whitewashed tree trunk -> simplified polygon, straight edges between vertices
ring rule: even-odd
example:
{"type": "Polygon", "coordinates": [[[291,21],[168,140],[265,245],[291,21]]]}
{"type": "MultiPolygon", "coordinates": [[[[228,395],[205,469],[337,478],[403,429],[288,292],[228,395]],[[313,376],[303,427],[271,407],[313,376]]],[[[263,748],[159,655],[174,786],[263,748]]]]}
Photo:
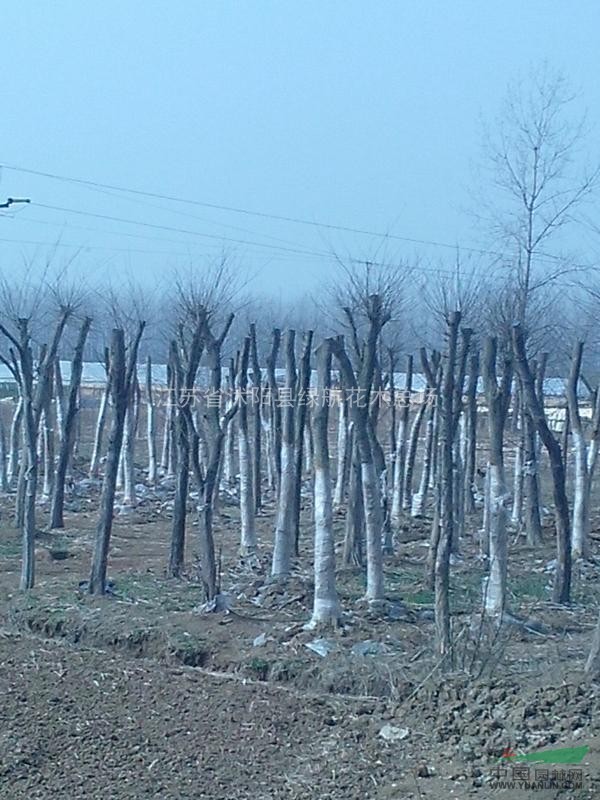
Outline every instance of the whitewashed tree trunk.
{"type": "Polygon", "coordinates": [[[167,387],[164,417],[164,421],[160,467],[161,475],[166,476],[169,471],[171,463],[171,448],[176,446],[175,442],[172,437],[173,429],[173,421],[175,405],[176,401],[173,368],[169,362],[167,365],[167,387]]]}
{"type": "MultiPolygon", "coordinates": [[[[294,499],[296,482],[295,477],[295,418],[293,401],[289,401],[283,408],[283,425],[281,449],[281,467],[272,568],[272,575],[284,577],[290,574],[294,546],[294,512],[295,508],[294,499]]],[[[286,354],[286,390],[292,394],[295,390],[296,382],[295,331],[289,329],[286,334],[285,350],[286,354]]]]}
{"type": "Polygon", "coordinates": [[[572,434],[574,447],[575,463],[573,506],[572,539],[572,555],[574,559],[587,558],[589,547],[591,482],[588,472],[587,463],[587,446],[582,432],[573,430],[572,434]]]}
{"type": "Polygon", "coordinates": [[[383,519],[379,483],[375,466],[373,462],[366,462],[361,460],[361,473],[366,535],[367,567],[367,585],[366,598],[371,601],[378,601],[384,599],[383,553],[381,535],[382,537],[383,519]]]}
{"type": "Polygon", "coordinates": [[[52,422],[50,415],[50,404],[49,402],[42,414],[41,426],[42,428],[42,436],[40,437],[43,453],[43,462],[42,501],[47,502],[51,499],[53,493],[54,477],[54,462],[55,458],[54,437],[54,432],[52,422]]]}
{"type": "MultiPolygon", "coordinates": [[[[304,442],[305,433],[311,429],[306,425],[311,372],[310,359],[313,336],[313,330],[304,332],[300,362],[295,390],[296,394],[294,414],[295,462],[294,466],[295,482],[293,502],[294,538],[294,549],[295,555],[299,555],[300,549],[300,521],[303,475],[303,462],[305,449],[304,442]]],[[[306,452],[310,452],[313,443],[309,443],[306,452]]]]}
{"type": "Polygon", "coordinates": [[[10,445],[8,467],[8,479],[10,487],[16,487],[19,470],[19,461],[20,443],[22,439],[21,431],[22,427],[23,411],[23,398],[20,392],[11,423],[10,434],[10,445]]]}
{"type": "Polygon", "coordinates": [[[425,429],[425,437],[423,459],[420,481],[418,490],[413,496],[411,510],[411,516],[415,518],[423,516],[429,488],[430,476],[432,463],[433,443],[435,406],[431,406],[427,414],[427,419],[425,429]]]}
{"type": "Polygon", "coordinates": [[[152,365],[151,358],[149,355],[147,359],[146,380],[146,392],[147,428],[146,432],[147,436],[148,462],[148,482],[151,486],[155,484],[157,479],[157,458],[155,408],[153,394],[152,365]]]}
{"type": "MultiPolygon", "coordinates": [[[[240,556],[245,557],[253,555],[257,549],[257,541],[255,523],[255,509],[252,480],[252,466],[250,440],[248,424],[248,409],[246,400],[248,367],[251,342],[250,337],[245,337],[238,375],[238,387],[241,399],[238,414],[238,433],[240,492],[240,506],[241,528],[240,556]]],[[[232,420],[227,428],[232,428],[232,420]]]]}
{"type": "Polygon", "coordinates": [[[508,505],[509,497],[505,479],[503,446],[504,434],[510,398],[510,389],[512,382],[512,365],[508,359],[505,363],[500,384],[496,375],[497,343],[495,339],[490,337],[485,344],[482,373],[488,408],[489,456],[488,469],[488,517],[489,535],[488,539],[489,573],[484,583],[484,609],[487,614],[501,620],[505,606],[507,590],[508,542],[507,529],[508,505]]]}
{"type": "Polygon", "coordinates": [[[405,510],[410,509],[412,501],[412,489],[414,469],[415,464],[421,426],[427,407],[427,402],[423,400],[413,420],[410,432],[408,452],[406,460],[405,481],[402,506],[405,510]]]}
{"type": "Polygon", "coordinates": [[[391,522],[394,527],[398,527],[400,523],[404,501],[405,481],[407,463],[407,450],[409,427],[410,402],[412,393],[413,365],[413,356],[409,355],[407,361],[406,381],[402,396],[401,410],[396,439],[396,449],[394,465],[391,511],[391,522]]]}
{"type": "Polygon", "coordinates": [[[93,448],[90,466],[89,474],[91,478],[97,478],[99,474],[100,461],[102,452],[102,445],[108,410],[110,390],[109,381],[107,376],[106,384],[101,396],[99,409],[96,423],[93,448]]]}
{"type": "Polygon", "coordinates": [[[122,453],[123,489],[122,507],[127,508],[135,506],[137,501],[135,487],[135,446],[136,424],[136,416],[133,397],[131,398],[126,414],[122,453]]]}
{"type": "Polygon", "coordinates": [[[55,411],[56,426],[58,430],[59,438],[59,443],[62,443],[63,427],[63,422],[65,411],[65,399],[64,386],[62,376],[62,371],[59,359],[55,359],[54,370],[55,404],[54,402],[55,411]]]}
{"type": "MultiPolygon", "coordinates": [[[[233,419],[226,429],[224,447],[222,469],[222,483],[226,489],[232,490],[236,484],[235,461],[235,427],[233,419]]],[[[228,385],[229,393],[226,402],[227,408],[230,408],[234,402],[235,386],[235,367],[234,360],[231,358],[229,368],[228,385]]],[[[245,402],[245,397],[241,399],[245,402]]]]}
{"type": "Polygon", "coordinates": [[[7,447],[5,425],[0,413],[0,491],[6,494],[9,490],[9,484],[7,472],[7,447]]]}
{"type": "Polygon", "coordinates": [[[314,442],[312,424],[309,416],[307,416],[303,433],[304,443],[304,466],[305,474],[312,475],[314,469],[313,465],[314,455],[314,442]]]}
{"type": "Polygon", "coordinates": [[[465,469],[464,504],[465,514],[470,515],[474,514],[476,509],[475,498],[477,490],[476,480],[477,454],[477,386],[479,374],[479,353],[473,353],[469,361],[469,382],[467,388],[467,417],[466,444],[464,456],[465,469]]]}
{"type": "Polygon", "coordinates": [[[262,383],[262,374],[260,368],[255,324],[253,322],[250,326],[250,338],[251,342],[250,353],[250,358],[252,369],[252,396],[253,424],[252,431],[253,437],[252,460],[252,473],[255,514],[259,513],[262,508],[262,383]]]}
{"type": "Polygon", "coordinates": [[[335,584],[335,559],[333,525],[333,511],[328,438],[328,394],[331,383],[331,367],[332,357],[330,340],[325,340],[317,350],[317,406],[314,416],[314,508],[315,528],[314,551],[314,570],[315,584],[313,610],[310,626],[325,625],[338,625],[341,615],[341,610],[335,584]]]}
{"type": "Polygon", "coordinates": [[[577,342],[573,356],[570,375],[567,384],[567,400],[574,447],[574,490],[572,520],[572,532],[571,551],[573,559],[585,558],[589,557],[590,512],[592,476],[596,458],[597,446],[598,411],[597,399],[593,417],[591,440],[589,451],[585,438],[579,407],[579,402],[577,393],[583,353],[583,342],[577,342]]]}
{"type": "Polygon", "coordinates": [[[342,507],[346,498],[349,469],[349,462],[350,454],[349,450],[348,421],[348,411],[346,398],[342,388],[338,410],[337,441],[337,458],[336,479],[333,500],[334,508],[338,509],[342,507]]]}
{"type": "Polygon", "coordinates": [[[486,561],[489,555],[490,521],[490,465],[488,460],[486,467],[486,472],[484,482],[484,502],[482,526],[480,533],[480,555],[486,561]]]}
{"type": "Polygon", "coordinates": [[[503,610],[506,596],[507,562],[506,502],[507,495],[503,468],[490,463],[490,504],[489,575],[486,588],[485,609],[488,614],[501,615],[503,610]]]}
{"type": "Polygon", "coordinates": [[[269,450],[271,458],[272,486],[273,493],[278,497],[281,484],[282,458],[282,409],[278,400],[278,386],[276,376],[276,369],[277,359],[280,347],[281,333],[278,328],[274,328],[272,335],[272,345],[271,350],[266,360],[268,389],[270,394],[269,413],[269,450]]]}
{"type": "Polygon", "coordinates": [[[523,467],[523,434],[524,436],[523,425],[518,433],[519,438],[515,448],[515,454],[513,480],[513,501],[511,519],[512,524],[519,532],[521,525],[522,519],[524,478],[523,467]]]}

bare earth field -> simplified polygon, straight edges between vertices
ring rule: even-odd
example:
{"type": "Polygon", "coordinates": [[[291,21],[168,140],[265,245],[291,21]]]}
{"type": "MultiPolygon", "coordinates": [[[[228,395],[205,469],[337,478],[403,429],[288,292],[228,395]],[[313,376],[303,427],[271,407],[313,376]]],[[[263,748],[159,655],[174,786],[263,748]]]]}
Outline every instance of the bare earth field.
{"type": "Polygon", "coordinates": [[[456,647],[454,672],[441,676],[433,655],[432,596],[423,583],[429,522],[409,522],[385,568],[389,602],[377,616],[360,604],[364,581],[359,571],[340,571],[339,588],[346,615],[344,627],[337,632],[304,631],[312,603],[310,502],[306,501],[300,557],[295,575],[285,584],[268,582],[273,521],[272,508],[260,517],[261,558],[249,565],[237,561],[238,513],[235,500],[222,501],[216,536],[222,551],[222,584],[230,599],[230,613],[204,614],[196,574],[193,514],[188,529],[188,577],[174,582],[164,578],[170,528],[168,488],[146,492],[136,512],[117,517],[109,566],[112,594],[99,601],[88,597],[78,583],[87,579],[96,506],[96,490],[84,482],[70,499],[65,531],[44,532],[45,512],[40,508],[37,587],[28,596],[17,592],[20,549],[17,533],[11,526],[11,497],[3,500],[0,539],[0,789],[1,798],[210,798],[214,800],[285,798],[395,799],[600,797],[600,688],[585,683],[582,672],[600,597],[599,570],[595,563],[575,570],[574,604],[568,609],[555,608],[548,599],[552,575],[545,567],[554,556],[551,528],[544,551],[533,554],[522,542],[512,542],[510,609],[528,624],[503,626],[499,634],[482,627],[477,613],[482,573],[475,542],[467,536],[452,575],[452,604],[456,647]],[[498,787],[495,773],[505,747],[524,751],[585,744],[591,748],[579,769],[580,789],[498,787]]]}

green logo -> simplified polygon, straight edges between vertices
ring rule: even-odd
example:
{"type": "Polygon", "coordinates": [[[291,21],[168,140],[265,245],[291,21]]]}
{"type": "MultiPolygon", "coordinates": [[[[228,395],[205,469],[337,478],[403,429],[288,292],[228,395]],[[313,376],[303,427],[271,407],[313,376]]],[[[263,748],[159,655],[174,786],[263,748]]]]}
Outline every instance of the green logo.
{"type": "Polygon", "coordinates": [[[577,747],[572,747],[538,751],[531,753],[517,753],[508,746],[504,751],[501,758],[502,761],[521,762],[532,762],[552,764],[577,764],[581,762],[587,754],[590,746],[584,745],[577,747]]]}

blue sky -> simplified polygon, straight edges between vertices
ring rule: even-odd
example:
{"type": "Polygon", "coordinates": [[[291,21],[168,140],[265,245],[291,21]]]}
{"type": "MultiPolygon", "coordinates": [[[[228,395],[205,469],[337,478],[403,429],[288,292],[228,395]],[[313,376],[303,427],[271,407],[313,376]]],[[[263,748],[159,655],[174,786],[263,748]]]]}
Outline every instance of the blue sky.
{"type": "MultiPolygon", "coordinates": [[[[129,0],[55,0],[51,2],[4,2],[0,13],[1,91],[0,163],[247,210],[451,244],[481,244],[482,235],[466,212],[481,140],[480,118],[494,118],[509,80],[545,59],[569,78],[588,110],[591,152],[596,147],[600,120],[598,99],[600,5],[589,0],[573,3],[505,0],[501,2],[301,0],[175,0],[168,2],[129,0]]],[[[389,258],[422,256],[427,263],[452,264],[453,251],[391,239],[383,248],[379,238],[152,198],[107,192],[3,168],[0,178],[0,200],[9,196],[32,197],[32,205],[0,218],[0,267],[18,270],[25,259],[45,259],[50,243],[60,241],[57,258],[67,258],[80,248],[75,268],[92,275],[169,276],[174,268],[228,251],[240,269],[255,274],[255,288],[286,297],[311,288],[332,271],[331,250],[360,259],[384,253],[389,258]]]]}

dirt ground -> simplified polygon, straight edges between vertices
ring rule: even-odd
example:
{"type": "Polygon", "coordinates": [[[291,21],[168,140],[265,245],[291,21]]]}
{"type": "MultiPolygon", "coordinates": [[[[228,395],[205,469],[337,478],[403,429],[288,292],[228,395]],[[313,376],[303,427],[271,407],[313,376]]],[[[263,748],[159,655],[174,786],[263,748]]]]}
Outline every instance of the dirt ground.
{"type": "MultiPolygon", "coordinates": [[[[583,680],[583,668],[600,600],[600,570],[595,561],[575,570],[572,606],[554,607],[549,599],[554,548],[550,519],[544,549],[533,554],[521,540],[511,542],[509,607],[526,625],[504,625],[499,634],[482,626],[478,612],[483,572],[474,535],[466,535],[452,572],[452,616],[456,646],[453,672],[441,675],[433,653],[433,598],[424,581],[428,520],[407,522],[386,565],[387,605],[376,614],[360,602],[365,582],[360,570],[339,570],[339,590],[345,613],[343,627],[336,631],[305,631],[312,601],[310,500],[305,498],[300,554],[294,574],[286,583],[271,583],[268,572],[273,525],[272,507],[259,517],[260,557],[249,564],[238,560],[239,517],[235,496],[222,500],[215,533],[221,556],[222,587],[230,607],[229,613],[204,614],[197,574],[193,513],[188,530],[187,575],[177,582],[164,577],[169,545],[171,491],[168,485],[141,492],[139,507],[116,518],[109,565],[112,594],[98,601],[85,593],[96,512],[97,486],[78,480],[69,498],[66,530],[47,532],[45,509],[40,507],[36,589],[26,594],[17,592],[21,544],[11,523],[12,497],[0,501],[0,798],[206,798],[222,800],[245,798],[368,798],[373,800],[467,798],[600,798],[600,688],[583,680]],[[576,744],[590,746],[583,763],[561,767],[579,771],[580,788],[556,787],[498,786],[499,775],[514,765],[500,760],[507,747],[522,753],[576,744]]],[[[335,520],[341,545],[344,519],[335,520]]],[[[594,558],[598,555],[599,534],[593,533],[594,558]]]]}

